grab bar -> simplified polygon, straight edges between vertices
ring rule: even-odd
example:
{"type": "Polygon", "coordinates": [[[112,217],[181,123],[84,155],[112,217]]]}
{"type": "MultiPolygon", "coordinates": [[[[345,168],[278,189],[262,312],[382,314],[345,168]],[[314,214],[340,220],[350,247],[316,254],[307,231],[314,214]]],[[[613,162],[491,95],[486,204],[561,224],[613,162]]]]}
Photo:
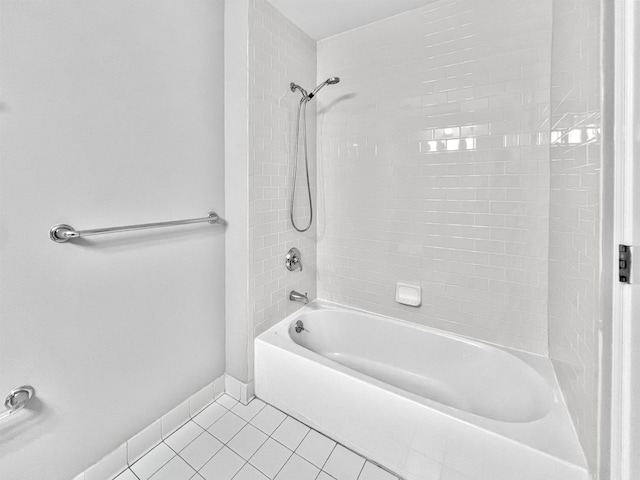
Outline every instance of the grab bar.
{"type": "Polygon", "coordinates": [[[1,413],[0,414],[0,420],[1,420],[11,415],[26,406],[30,399],[34,396],[35,392],[34,388],[30,386],[21,386],[11,390],[5,399],[4,404],[7,410],[1,413]]]}
{"type": "Polygon", "coordinates": [[[210,211],[207,217],[173,221],[159,222],[144,224],[139,224],[123,226],[77,231],[69,225],[65,224],[57,224],[50,228],[49,235],[52,241],[59,243],[63,243],[75,238],[97,235],[137,230],[176,226],[181,225],[207,222],[214,225],[220,218],[215,211],[210,211]]]}

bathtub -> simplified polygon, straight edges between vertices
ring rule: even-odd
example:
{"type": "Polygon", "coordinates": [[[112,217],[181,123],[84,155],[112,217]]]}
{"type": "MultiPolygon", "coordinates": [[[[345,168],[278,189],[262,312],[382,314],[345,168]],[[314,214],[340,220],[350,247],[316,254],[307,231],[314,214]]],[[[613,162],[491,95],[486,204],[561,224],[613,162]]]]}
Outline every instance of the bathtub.
{"type": "Polygon", "coordinates": [[[401,477],[410,480],[589,480],[586,464],[548,358],[498,347],[418,325],[325,302],[314,301],[257,337],[255,341],[255,390],[257,396],[401,477]],[[303,329],[296,333],[295,325],[300,320],[303,329]]]}

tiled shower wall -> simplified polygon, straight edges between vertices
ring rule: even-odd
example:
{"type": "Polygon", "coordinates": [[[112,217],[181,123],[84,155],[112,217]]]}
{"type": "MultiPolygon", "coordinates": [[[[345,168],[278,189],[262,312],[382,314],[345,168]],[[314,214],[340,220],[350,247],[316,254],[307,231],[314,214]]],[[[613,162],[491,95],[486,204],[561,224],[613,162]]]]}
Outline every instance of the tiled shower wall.
{"type": "Polygon", "coordinates": [[[553,0],[552,96],[550,226],[549,281],[549,342],[550,356],[589,463],[594,469],[597,455],[598,365],[600,238],[601,102],[600,91],[600,2],[596,0],[553,0]]]}
{"type": "Polygon", "coordinates": [[[547,353],[547,297],[549,185],[549,116],[551,28],[551,0],[511,1],[443,0],[324,40],[318,43],[318,79],[339,75],[343,81],[318,95],[319,174],[318,297],[535,353],[547,353]],[[395,286],[398,281],[414,282],[422,286],[422,306],[410,307],[395,303],[395,286]]]}
{"type": "MultiPolygon", "coordinates": [[[[249,0],[249,174],[250,178],[249,233],[250,271],[249,295],[251,304],[249,326],[249,365],[253,364],[253,332],[260,333],[303,305],[288,300],[290,289],[309,294],[309,298],[316,298],[316,220],[307,232],[299,233],[294,230],[289,219],[289,205],[291,192],[296,113],[301,95],[288,89],[291,81],[310,91],[316,83],[316,43],[265,0],[249,0]],[[286,252],[294,246],[301,250],[303,270],[287,271],[284,264],[286,252]]],[[[313,202],[315,206],[316,162],[316,102],[310,102],[308,106],[308,146],[313,202]]],[[[296,224],[306,225],[308,214],[304,161],[301,153],[296,192],[296,224]]]]}

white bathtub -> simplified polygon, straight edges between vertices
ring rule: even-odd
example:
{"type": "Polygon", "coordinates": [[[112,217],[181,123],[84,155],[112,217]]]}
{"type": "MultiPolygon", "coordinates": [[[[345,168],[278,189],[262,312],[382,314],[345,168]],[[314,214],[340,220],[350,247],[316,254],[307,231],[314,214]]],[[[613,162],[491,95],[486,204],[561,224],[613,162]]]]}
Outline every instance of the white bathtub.
{"type": "Polygon", "coordinates": [[[409,323],[327,303],[315,301],[260,335],[255,342],[255,381],[256,395],[407,480],[585,480],[589,478],[584,459],[549,362],[547,358],[501,348],[409,323]],[[295,322],[303,321],[304,330],[296,334],[295,322]]]}

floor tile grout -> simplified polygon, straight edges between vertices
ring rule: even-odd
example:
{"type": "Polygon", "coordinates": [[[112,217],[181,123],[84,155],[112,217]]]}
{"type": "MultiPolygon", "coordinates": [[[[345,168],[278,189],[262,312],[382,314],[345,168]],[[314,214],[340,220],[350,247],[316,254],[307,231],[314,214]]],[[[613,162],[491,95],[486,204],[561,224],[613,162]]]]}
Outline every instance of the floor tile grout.
{"type": "MultiPolygon", "coordinates": [[[[269,439],[271,439],[286,450],[288,454],[285,461],[275,474],[272,480],[278,476],[295,455],[314,468],[318,469],[318,473],[314,478],[316,479],[323,473],[332,479],[336,478],[324,470],[329,460],[336,450],[338,444],[364,461],[355,480],[360,478],[366,464],[369,460],[334,440],[279,409],[259,399],[264,405],[253,415],[247,420],[232,410],[241,403],[237,401],[230,409],[218,401],[225,393],[207,405],[194,416],[190,415],[187,421],[150,450],[145,456],[162,443],[166,445],[173,454],[170,459],[153,472],[149,478],[156,474],[177,456],[196,472],[189,479],[200,477],[204,478],[200,473],[204,467],[226,447],[243,461],[242,465],[229,480],[233,480],[248,464],[266,477],[271,478],[251,461],[264,446],[269,439]],[[218,450],[198,469],[193,466],[180,454],[205,433],[205,432],[221,443],[222,447],[218,450]],[[296,452],[312,432],[314,431],[334,444],[320,468],[303,456],[296,452]],[[267,437],[250,456],[246,459],[228,445],[249,425],[267,437]],[[279,441],[273,436],[283,424],[288,417],[304,426],[307,430],[302,439],[298,442],[293,450],[279,441]],[[218,423],[229,412],[242,421],[244,425],[231,437],[225,443],[208,430],[218,423]],[[165,441],[190,422],[194,422],[202,431],[179,451],[173,448],[165,441]],[[261,412],[269,406],[285,416],[269,434],[252,423],[261,412]],[[194,419],[215,403],[227,410],[209,426],[205,428],[194,419]]],[[[137,480],[142,479],[130,468],[141,460],[144,456],[127,467],[137,480]]],[[[374,463],[376,462],[371,462],[376,468],[380,468],[390,475],[396,475],[374,463]]]]}
{"type": "Polygon", "coordinates": [[[325,467],[329,459],[335,450],[338,444],[337,442],[333,442],[335,443],[329,454],[325,460],[321,468],[321,471],[324,471],[324,467],[325,467]]]}

